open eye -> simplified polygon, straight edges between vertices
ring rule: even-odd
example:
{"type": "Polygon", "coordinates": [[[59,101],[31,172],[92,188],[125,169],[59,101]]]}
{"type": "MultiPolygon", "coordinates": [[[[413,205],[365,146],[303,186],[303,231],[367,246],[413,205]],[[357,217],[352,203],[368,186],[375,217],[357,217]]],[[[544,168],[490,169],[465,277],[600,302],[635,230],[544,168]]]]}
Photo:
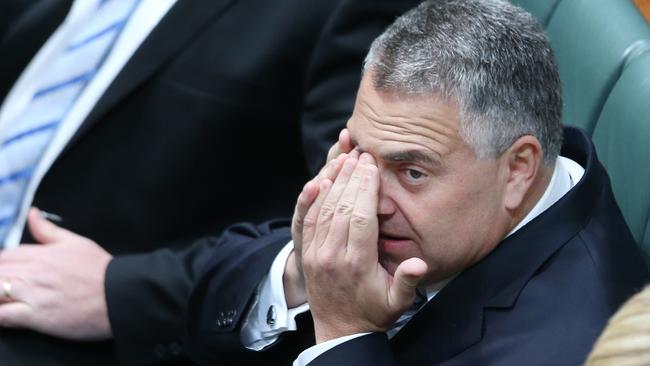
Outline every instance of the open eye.
{"type": "Polygon", "coordinates": [[[423,172],[419,170],[409,168],[404,170],[404,173],[407,179],[411,182],[418,182],[424,179],[427,175],[423,172]]]}

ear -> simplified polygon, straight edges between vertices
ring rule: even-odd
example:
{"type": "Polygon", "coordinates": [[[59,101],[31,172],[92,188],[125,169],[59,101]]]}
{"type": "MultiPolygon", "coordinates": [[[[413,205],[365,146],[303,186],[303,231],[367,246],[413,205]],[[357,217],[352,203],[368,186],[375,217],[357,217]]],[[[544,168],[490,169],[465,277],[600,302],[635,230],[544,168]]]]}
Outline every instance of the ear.
{"type": "Polygon", "coordinates": [[[538,181],[543,157],[543,151],[540,142],[534,137],[529,135],[525,135],[516,140],[501,156],[502,161],[505,168],[506,180],[504,199],[505,208],[510,211],[518,211],[525,203],[525,198],[530,195],[533,185],[538,181]]]}

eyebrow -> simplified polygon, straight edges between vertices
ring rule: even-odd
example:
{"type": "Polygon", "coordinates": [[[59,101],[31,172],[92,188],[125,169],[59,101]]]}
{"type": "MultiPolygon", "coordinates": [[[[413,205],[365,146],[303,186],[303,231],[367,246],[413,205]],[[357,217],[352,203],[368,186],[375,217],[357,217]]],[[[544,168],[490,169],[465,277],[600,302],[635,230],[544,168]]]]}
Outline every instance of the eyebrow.
{"type": "Polygon", "coordinates": [[[390,152],[382,155],[382,158],[387,161],[398,162],[402,162],[423,163],[431,166],[436,167],[441,165],[439,160],[432,157],[430,155],[418,150],[408,150],[402,151],[390,152]]]}
{"type": "MultiPolygon", "coordinates": [[[[438,168],[442,166],[442,162],[434,157],[419,150],[405,150],[403,151],[390,152],[380,155],[383,160],[394,162],[421,163],[426,164],[434,168],[438,168]]],[[[358,142],[353,136],[350,136],[350,142],[354,149],[358,150],[361,153],[367,152],[358,142]]]]}
{"type": "MultiPolygon", "coordinates": [[[[430,155],[418,150],[406,150],[402,151],[389,152],[381,155],[381,158],[386,161],[395,162],[418,163],[424,164],[428,165],[433,168],[441,167],[442,165],[440,160],[434,158],[430,155]]],[[[357,150],[361,153],[366,152],[361,146],[355,144],[357,150]]]]}

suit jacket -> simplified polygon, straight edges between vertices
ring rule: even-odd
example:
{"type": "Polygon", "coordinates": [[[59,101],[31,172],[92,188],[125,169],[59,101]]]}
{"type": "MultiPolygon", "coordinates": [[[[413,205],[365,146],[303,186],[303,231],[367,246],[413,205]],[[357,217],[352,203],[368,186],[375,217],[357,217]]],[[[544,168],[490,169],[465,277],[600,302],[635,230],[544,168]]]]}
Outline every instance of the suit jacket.
{"type": "MultiPolygon", "coordinates": [[[[562,154],[581,164],[586,170],[582,180],[553,206],[502,242],[486,257],[457,276],[417,313],[391,341],[382,333],[374,333],[344,343],[317,357],[310,365],[568,365],[582,364],[592,345],[610,316],[622,302],[646,283],[650,275],[614,200],[607,174],[597,159],[593,145],[581,131],[567,127],[562,154]]],[[[259,353],[245,352],[239,342],[238,330],[256,285],[268,269],[273,258],[288,239],[286,232],[263,229],[268,235],[252,240],[250,234],[259,234],[248,227],[248,240],[242,232],[229,231],[193,291],[188,310],[188,346],[194,359],[201,364],[216,364],[220,358],[240,362],[248,358],[265,365],[290,365],[295,356],[313,341],[313,329],[306,318],[296,334],[288,334],[268,350],[259,353]],[[226,255],[232,251],[240,251],[235,255],[226,255]]]]}
{"type": "Polygon", "coordinates": [[[30,0],[5,0],[0,3],[0,39],[2,38],[5,32],[20,14],[28,7],[31,2],[30,0]]]}
{"type": "MultiPolygon", "coordinates": [[[[351,112],[360,78],[361,64],[370,43],[396,16],[417,2],[355,0],[273,0],[179,0],[153,31],[106,91],[39,185],[33,204],[63,217],[63,226],[96,241],[116,256],[107,270],[106,290],[110,319],[116,342],[91,343],[66,342],[28,332],[0,330],[0,363],[36,365],[115,364],[114,345],[124,364],[146,364],[172,360],[182,356],[180,344],[181,316],[201,253],[213,244],[209,240],[190,246],[190,239],[221,231],[230,222],[290,215],[300,187],[309,177],[305,155],[313,173],[322,164],[326,152],[351,112]]],[[[0,101],[4,98],[26,65],[66,15],[72,0],[42,0],[32,5],[10,28],[0,42],[0,101]]]]}

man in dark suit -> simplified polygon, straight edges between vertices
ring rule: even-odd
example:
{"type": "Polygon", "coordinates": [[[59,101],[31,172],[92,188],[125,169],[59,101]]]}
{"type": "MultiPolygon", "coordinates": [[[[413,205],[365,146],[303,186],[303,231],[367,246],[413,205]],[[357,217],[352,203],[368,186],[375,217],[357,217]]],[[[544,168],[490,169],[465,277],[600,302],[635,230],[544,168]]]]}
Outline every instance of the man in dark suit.
{"type": "Polygon", "coordinates": [[[205,365],[249,362],[270,365],[336,365],[581,365],[604,324],[617,307],[649,279],[648,271],[612,195],[609,179],[584,132],[561,126],[561,98],[559,78],[547,37],[531,15],[503,0],[429,0],[396,21],[372,44],[354,110],[340,144],[355,148],[331,162],[321,174],[306,185],[298,199],[291,231],[274,222],[260,227],[242,224],[226,232],[218,241],[215,252],[193,292],[188,309],[188,350],[195,361],[205,365]]]}
{"type": "MultiPolygon", "coordinates": [[[[20,243],[43,242],[43,246],[21,246],[4,250],[0,256],[0,277],[3,287],[0,321],[5,326],[30,329],[72,340],[63,340],[26,330],[4,329],[0,332],[0,362],[4,365],[73,365],[128,364],[185,363],[179,343],[183,307],[202,253],[214,243],[209,239],[190,245],[191,239],[219,231],[236,220],[255,220],[289,213],[300,184],[310,175],[305,160],[314,172],[322,163],[322,158],[352,109],[361,62],[371,40],[398,15],[417,2],[329,0],[306,3],[298,0],[265,1],[243,0],[177,0],[148,35],[96,103],[37,185],[31,204],[62,219],[60,224],[69,232],[52,226],[33,211],[29,219],[34,238],[26,232],[20,243]]],[[[0,98],[4,102],[31,60],[76,4],[69,0],[45,0],[35,3],[13,24],[0,45],[0,98]]]]}

